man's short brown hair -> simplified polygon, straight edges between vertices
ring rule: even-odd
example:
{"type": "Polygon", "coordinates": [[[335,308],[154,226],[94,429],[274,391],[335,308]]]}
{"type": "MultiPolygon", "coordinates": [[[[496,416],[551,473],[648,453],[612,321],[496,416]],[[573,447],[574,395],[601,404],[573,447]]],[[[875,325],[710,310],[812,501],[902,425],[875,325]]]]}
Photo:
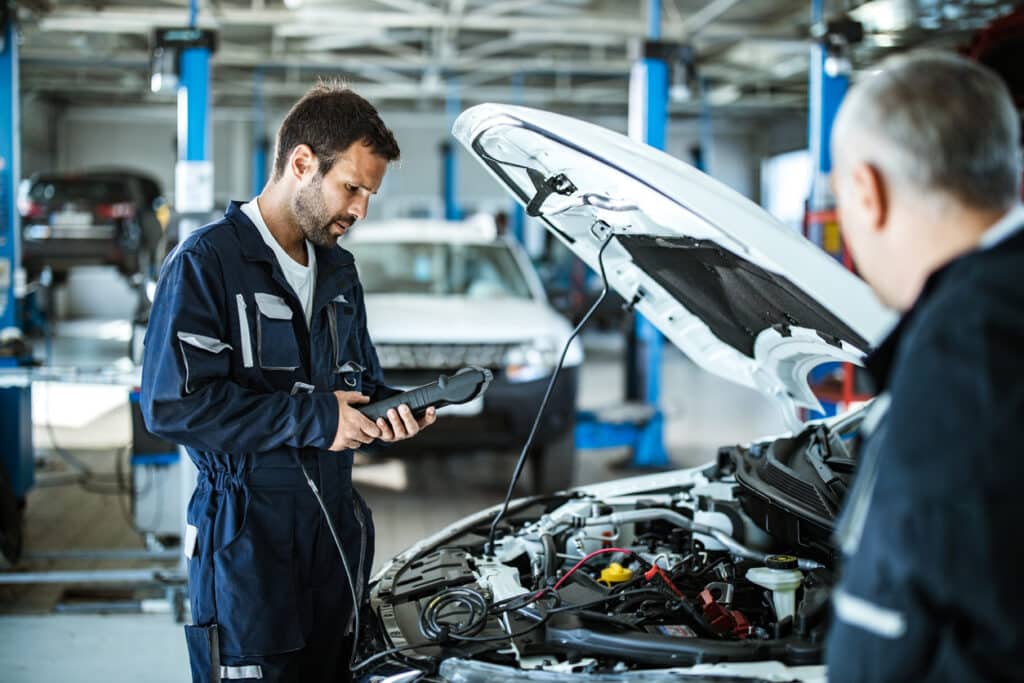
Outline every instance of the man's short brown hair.
{"type": "Polygon", "coordinates": [[[274,173],[275,181],[282,176],[292,150],[300,144],[308,144],[319,161],[321,174],[326,174],[331,168],[337,155],[358,141],[369,146],[373,153],[389,161],[397,160],[400,155],[399,147],[392,132],[386,127],[374,106],[343,83],[332,81],[321,81],[296,102],[286,116],[277,133],[274,173]]]}

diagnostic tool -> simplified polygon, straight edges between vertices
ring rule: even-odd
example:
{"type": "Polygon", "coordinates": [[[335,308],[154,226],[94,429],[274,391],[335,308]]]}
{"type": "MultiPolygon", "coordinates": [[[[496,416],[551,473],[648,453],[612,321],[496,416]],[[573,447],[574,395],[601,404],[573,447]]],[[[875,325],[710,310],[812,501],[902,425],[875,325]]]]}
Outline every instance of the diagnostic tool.
{"type": "Polygon", "coordinates": [[[415,416],[420,416],[425,413],[428,407],[440,408],[449,405],[466,403],[483,394],[494,377],[489,370],[475,366],[468,366],[449,376],[441,375],[435,382],[412,389],[383,400],[358,408],[365,416],[372,420],[384,417],[389,409],[398,407],[403,404],[407,404],[415,416]]]}

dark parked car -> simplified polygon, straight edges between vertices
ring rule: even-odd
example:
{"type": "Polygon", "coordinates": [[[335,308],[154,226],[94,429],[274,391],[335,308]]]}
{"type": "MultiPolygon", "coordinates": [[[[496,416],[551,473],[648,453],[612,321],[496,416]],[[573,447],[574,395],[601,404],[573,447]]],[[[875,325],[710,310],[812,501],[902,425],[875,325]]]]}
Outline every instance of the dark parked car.
{"type": "Polygon", "coordinates": [[[136,172],[92,171],[79,173],[55,173],[37,174],[22,183],[19,202],[22,225],[22,262],[30,280],[36,279],[46,266],[50,267],[57,282],[63,281],[71,267],[82,265],[113,265],[126,276],[147,270],[156,263],[158,246],[166,223],[168,210],[159,183],[148,176],[136,172]]]}

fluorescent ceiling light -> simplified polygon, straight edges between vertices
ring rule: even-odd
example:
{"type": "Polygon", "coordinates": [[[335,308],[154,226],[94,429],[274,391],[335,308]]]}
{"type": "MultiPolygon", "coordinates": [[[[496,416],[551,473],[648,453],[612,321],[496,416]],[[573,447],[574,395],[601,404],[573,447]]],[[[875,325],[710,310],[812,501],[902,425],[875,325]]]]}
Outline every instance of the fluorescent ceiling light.
{"type": "Polygon", "coordinates": [[[707,95],[709,103],[714,106],[724,106],[739,100],[741,93],[739,86],[732,84],[725,84],[712,88],[707,95]]]}

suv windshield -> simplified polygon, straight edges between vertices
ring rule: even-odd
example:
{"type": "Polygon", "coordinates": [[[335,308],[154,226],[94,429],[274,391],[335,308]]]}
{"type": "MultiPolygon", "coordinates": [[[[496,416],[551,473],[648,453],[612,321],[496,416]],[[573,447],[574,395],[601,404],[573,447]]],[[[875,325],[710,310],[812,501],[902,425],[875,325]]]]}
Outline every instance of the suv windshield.
{"type": "Polygon", "coordinates": [[[367,294],[419,294],[478,298],[509,297],[527,299],[531,297],[529,287],[510,249],[504,245],[421,243],[380,243],[358,242],[344,245],[356,255],[361,281],[367,294]]]}

